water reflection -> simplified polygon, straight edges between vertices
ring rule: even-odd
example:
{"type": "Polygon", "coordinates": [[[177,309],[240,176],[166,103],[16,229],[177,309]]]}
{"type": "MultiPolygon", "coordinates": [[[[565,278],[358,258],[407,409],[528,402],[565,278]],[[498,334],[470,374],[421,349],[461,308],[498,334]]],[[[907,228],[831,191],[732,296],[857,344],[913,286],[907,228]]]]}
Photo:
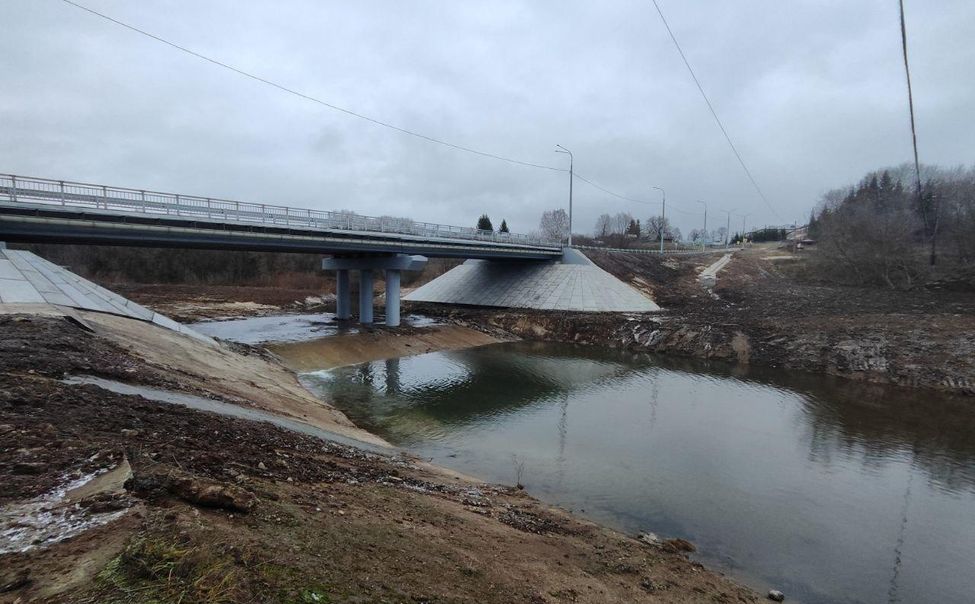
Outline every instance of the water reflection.
{"type": "Polygon", "coordinates": [[[630,532],[649,530],[692,538],[700,546],[702,559],[763,586],[772,585],[789,593],[791,601],[821,602],[965,600],[975,587],[968,565],[975,552],[975,414],[970,401],[815,376],[727,366],[562,345],[515,343],[371,363],[301,376],[304,384],[340,406],[357,422],[440,463],[492,480],[514,483],[518,472],[533,493],[630,532]]]}
{"type": "MultiPolygon", "coordinates": [[[[495,416],[561,400],[566,403],[569,392],[595,387],[604,381],[622,377],[631,371],[631,367],[615,359],[581,358],[563,350],[555,351],[532,348],[538,344],[521,348],[526,354],[514,356],[503,347],[490,346],[478,349],[476,354],[466,351],[392,359],[301,375],[302,382],[313,391],[323,392],[328,399],[341,399],[343,408],[357,421],[382,432],[394,430],[399,423],[422,416],[428,423],[455,428],[478,423],[495,416]]],[[[429,438],[432,434],[422,433],[413,437],[429,438]]],[[[399,438],[409,438],[410,434],[402,433],[399,438]]]]}

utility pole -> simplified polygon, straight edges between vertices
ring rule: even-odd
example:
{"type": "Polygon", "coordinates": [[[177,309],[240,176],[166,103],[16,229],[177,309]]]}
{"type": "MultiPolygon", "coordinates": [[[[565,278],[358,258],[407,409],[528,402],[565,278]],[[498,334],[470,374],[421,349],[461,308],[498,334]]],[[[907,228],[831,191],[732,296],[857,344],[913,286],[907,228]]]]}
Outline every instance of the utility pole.
{"type": "Polygon", "coordinates": [[[743,214],[742,216],[741,214],[742,222],[742,231],[741,235],[742,239],[742,243],[744,243],[744,239],[746,231],[746,218],[750,216],[750,214],[743,214]]]}
{"type": "Polygon", "coordinates": [[[660,237],[660,253],[663,254],[664,250],[664,231],[665,221],[666,199],[666,194],[664,189],[660,187],[654,186],[651,188],[661,191],[662,195],[662,207],[661,222],[659,227],[660,237]]]}
{"type": "Polygon", "coordinates": [[[572,228],[573,206],[573,185],[574,175],[573,171],[574,159],[572,152],[566,149],[560,145],[556,145],[556,152],[568,154],[570,158],[570,168],[569,172],[570,176],[569,183],[569,213],[568,246],[572,247],[572,228]]]}
{"type": "Polygon", "coordinates": [[[697,202],[703,204],[704,208],[704,228],[702,240],[702,252],[706,247],[706,243],[708,238],[707,225],[707,205],[705,201],[697,200],[697,202]]]}
{"type": "Polygon", "coordinates": [[[724,210],[727,214],[726,232],[725,241],[725,247],[727,252],[729,247],[730,233],[730,219],[731,213],[735,210],[734,209],[730,210],[724,210]]]}

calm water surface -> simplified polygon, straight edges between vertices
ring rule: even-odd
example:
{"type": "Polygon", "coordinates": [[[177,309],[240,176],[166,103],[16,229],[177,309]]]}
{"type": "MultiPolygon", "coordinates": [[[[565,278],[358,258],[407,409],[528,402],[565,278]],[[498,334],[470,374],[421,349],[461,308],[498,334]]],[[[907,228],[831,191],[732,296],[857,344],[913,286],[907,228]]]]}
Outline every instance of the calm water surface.
{"type": "Polygon", "coordinates": [[[693,540],[700,560],[760,589],[772,587],[785,591],[790,602],[975,602],[975,401],[941,398],[821,377],[769,372],[738,374],[727,368],[562,345],[521,342],[383,361],[302,375],[305,385],[339,406],[357,423],[443,465],[493,481],[515,483],[517,466],[523,466],[522,481],[534,495],[629,533],[646,531],[693,540]]]}
{"type": "MultiPolygon", "coordinates": [[[[226,320],[207,320],[188,324],[195,330],[209,336],[246,344],[257,344],[269,342],[299,342],[338,335],[359,333],[357,324],[336,320],[334,313],[322,312],[313,314],[275,315],[226,320]]],[[[408,315],[401,318],[403,324],[415,327],[425,327],[438,324],[434,319],[418,315],[408,315]]],[[[382,325],[384,317],[380,315],[377,319],[377,324],[382,325]]]]}

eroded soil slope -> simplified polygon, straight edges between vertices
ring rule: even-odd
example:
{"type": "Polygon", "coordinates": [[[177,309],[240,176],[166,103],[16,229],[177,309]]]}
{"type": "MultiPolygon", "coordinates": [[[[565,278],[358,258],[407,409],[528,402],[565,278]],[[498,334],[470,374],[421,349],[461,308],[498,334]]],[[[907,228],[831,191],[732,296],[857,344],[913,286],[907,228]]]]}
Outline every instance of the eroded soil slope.
{"type": "MultiPolygon", "coordinates": [[[[0,321],[0,483],[0,503],[6,513],[47,494],[68,479],[128,464],[132,469],[122,491],[79,495],[80,500],[47,505],[58,513],[113,520],[61,542],[48,535],[24,551],[0,554],[0,601],[113,602],[756,602],[756,595],[685,559],[680,543],[650,545],[546,507],[516,489],[472,483],[398,454],[378,455],[289,432],[270,425],[224,417],[60,381],[65,374],[92,373],[125,381],[175,388],[185,387],[179,373],[167,378],[147,362],[109,340],[57,317],[1,316],[0,321]]],[[[40,520],[23,513],[17,530],[34,530],[40,520]]]]}

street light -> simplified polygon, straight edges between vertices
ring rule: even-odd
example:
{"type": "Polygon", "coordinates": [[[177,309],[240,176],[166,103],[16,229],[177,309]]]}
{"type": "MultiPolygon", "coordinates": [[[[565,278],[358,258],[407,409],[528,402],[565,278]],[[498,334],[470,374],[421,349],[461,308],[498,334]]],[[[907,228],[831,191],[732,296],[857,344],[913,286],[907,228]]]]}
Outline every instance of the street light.
{"type": "Polygon", "coordinates": [[[656,186],[652,186],[652,188],[661,191],[662,195],[662,209],[661,222],[659,226],[660,236],[660,249],[661,255],[664,251],[664,231],[665,219],[666,199],[666,195],[665,190],[661,187],[656,186]]]}
{"type": "Polygon", "coordinates": [[[574,158],[572,152],[557,144],[555,152],[568,154],[570,158],[570,163],[569,202],[569,219],[568,246],[572,247],[572,220],[573,212],[572,208],[573,188],[573,179],[574,181],[573,170],[574,158]]]}
{"type": "Polygon", "coordinates": [[[704,207],[704,230],[702,240],[702,252],[706,247],[706,242],[708,238],[707,225],[707,205],[705,201],[697,200],[697,203],[701,203],[704,207]]]}

